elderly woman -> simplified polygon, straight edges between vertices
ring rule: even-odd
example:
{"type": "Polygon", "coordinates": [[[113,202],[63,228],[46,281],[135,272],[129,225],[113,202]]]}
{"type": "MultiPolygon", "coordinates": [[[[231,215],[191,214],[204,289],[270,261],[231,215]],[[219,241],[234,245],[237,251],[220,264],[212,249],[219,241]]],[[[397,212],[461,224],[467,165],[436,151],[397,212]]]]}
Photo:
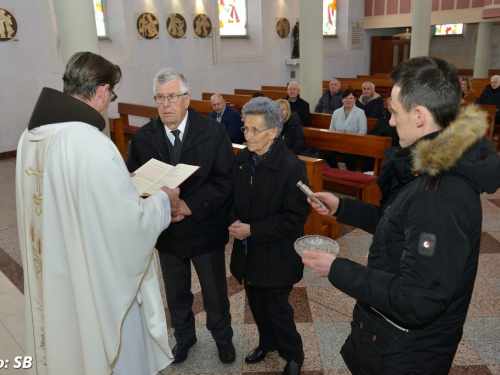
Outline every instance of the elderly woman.
{"type": "MultiPolygon", "coordinates": [[[[367,134],[367,122],[365,112],[361,109],[355,106],[356,98],[356,91],[350,88],[343,91],[342,98],[343,106],[333,112],[329,130],[343,132],[358,134],[367,134]]],[[[339,168],[335,157],[341,153],[334,151],[325,151],[325,159],[331,168],[339,168]]],[[[355,169],[354,155],[342,153],[347,170],[354,171],[355,169]]]]}
{"type": "Polygon", "coordinates": [[[288,301],[293,285],[302,279],[303,267],[301,259],[294,249],[294,241],[305,234],[303,228],[307,219],[308,211],[306,197],[295,184],[299,181],[307,182],[306,165],[290,152],[280,135],[282,130],[283,116],[278,104],[270,99],[260,97],[251,100],[243,107],[244,131],[247,147],[236,155],[234,163],[234,202],[229,214],[229,233],[235,238],[231,258],[230,268],[233,275],[239,282],[244,284],[250,307],[259,331],[259,345],[245,357],[245,362],[250,364],[262,361],[270,351],[278,350],[279,355],[287,361],[283,374],[299,374],[304,358],[302,339],[297,331],[294,321],[294,312],[288,301]]]}
{"type": "Polygon", "coordinates": [[[287,146],[290,150],[296,154],[299,154],[305,150],[305,138],[300,118],[297,113],[292,113],[288,100],[284,99],[275,100],[279,105],[283,115],[283,126],[280,135],[284,140],[287,146]]]}
{"type": "Polygon", "coordinates": [[[471,104],[474,104],[477,98],[477,94],[476,94],[475,90],[471,89],[471,85],[470,81],[468,77],[462,77],[460,80],[462,94],[462,98],[461,105],[463,106],[471,104]]]}

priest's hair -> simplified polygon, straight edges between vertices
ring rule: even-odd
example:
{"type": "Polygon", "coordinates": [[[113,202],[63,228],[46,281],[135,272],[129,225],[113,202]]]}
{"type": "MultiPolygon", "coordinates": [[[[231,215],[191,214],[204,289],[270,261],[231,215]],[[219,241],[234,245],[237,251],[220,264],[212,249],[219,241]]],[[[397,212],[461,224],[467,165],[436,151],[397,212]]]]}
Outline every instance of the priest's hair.
{"type": "Polygon", "coordinates": [[[112,90],[120,80],[122,75],[120,67],[116,65],[99,55],[89,52],[76,52],[69,60],[62,78],[64,83],[62,91],[66,94],[76,96],[82,99],[91,100],[99,86],[109,84],[112,90]]]}

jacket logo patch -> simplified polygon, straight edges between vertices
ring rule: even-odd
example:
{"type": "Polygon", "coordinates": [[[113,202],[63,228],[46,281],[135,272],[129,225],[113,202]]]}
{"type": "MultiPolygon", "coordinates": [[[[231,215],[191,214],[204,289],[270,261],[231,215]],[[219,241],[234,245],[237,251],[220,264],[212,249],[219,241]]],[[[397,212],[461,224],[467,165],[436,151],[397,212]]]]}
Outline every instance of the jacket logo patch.
{"type": "Polygon", "coordinates": [[[436,242],[436,235],[424,232],[420,235],[418,251],[420,255],[427,256],[433,256],[434,254],[436,242]]]}

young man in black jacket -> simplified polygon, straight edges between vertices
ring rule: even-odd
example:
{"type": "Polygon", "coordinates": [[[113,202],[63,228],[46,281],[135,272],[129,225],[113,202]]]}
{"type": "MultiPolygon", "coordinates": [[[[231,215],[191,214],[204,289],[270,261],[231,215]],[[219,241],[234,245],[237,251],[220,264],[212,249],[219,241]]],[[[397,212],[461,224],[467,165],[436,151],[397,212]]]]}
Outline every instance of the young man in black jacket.
{"type": "MultiPolygon", "coordinates": [[[[392,93],[390,125],[396,127],[402,147],[389,156],[378,181],[382,194],[381,207],[350,199],[340,199],[329,193],[313,194],[328,204],[339,222],[358,227],[374,235],[366,266],[329,254],[303,252],[310,260],[303,260],[318,276],[326,276],[334,286],[357,300],[350,334],[340,352],[352,374],[448,374],[456,351],[460,342],[477,271],[481,235],[482,213],[480,194],[484,192],[493,193],[500,187],[500,158],[485,136],[489,126],[484,112],[471,105],[460,111],[461,91],[456,68],[443,60],[427,57],[417,57],[399,65],[390,75],[395,84],[392,93]]],[[[322,214],[328,213],[318,205],[311,203],[322,214]]]]}

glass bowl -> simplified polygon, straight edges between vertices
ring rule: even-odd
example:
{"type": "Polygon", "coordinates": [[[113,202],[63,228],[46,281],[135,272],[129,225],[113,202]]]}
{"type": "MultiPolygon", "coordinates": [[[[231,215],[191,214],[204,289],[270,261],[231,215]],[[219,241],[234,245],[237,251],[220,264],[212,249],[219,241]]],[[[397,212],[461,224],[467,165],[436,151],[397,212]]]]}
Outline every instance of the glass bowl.
{"type": "Polygon", "coordinates": [[[328,237],[317,235],[307,235],[297,239],[294,244],[294,247],[297,253],[302,257],[304,257],[303,252],[305,250],[311,250],[319,252],[329,253],[337,255],[339,251],[339,246],[337,242],[328,237]]]}

